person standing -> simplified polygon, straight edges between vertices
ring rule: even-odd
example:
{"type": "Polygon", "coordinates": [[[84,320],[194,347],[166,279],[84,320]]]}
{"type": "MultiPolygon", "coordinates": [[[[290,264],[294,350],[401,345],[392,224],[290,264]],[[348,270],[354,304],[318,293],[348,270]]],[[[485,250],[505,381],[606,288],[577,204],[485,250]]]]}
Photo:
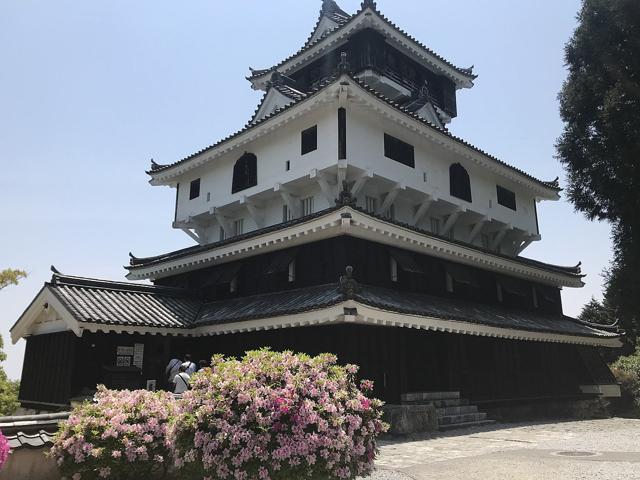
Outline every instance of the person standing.
{"type": "Polygon", "coordinates": [[[185,372],[190,376],[197,371],[197,365],[192,361],[191,356],[190,354],[186,354],[184,357],[185,361],[181,365],[185,367],[185,372]]]}
{"type": "Polygon", "coordinates": [[[174,391],[175,394],[181,394],[189,389],[190,375],[186,371],[184,364],[180,365],[178,374],[175,376],[173,381],[175,386],[174,391]]]}
{"type": "Polygon", "coordinates": [[[170,390],[173,390],[175,386],[173,382],[175,377],[179,372],[179,368],[182,362],[177,356],[170,360],[165,369],[166,379],[167,377],[167,383],[170,390]]]}

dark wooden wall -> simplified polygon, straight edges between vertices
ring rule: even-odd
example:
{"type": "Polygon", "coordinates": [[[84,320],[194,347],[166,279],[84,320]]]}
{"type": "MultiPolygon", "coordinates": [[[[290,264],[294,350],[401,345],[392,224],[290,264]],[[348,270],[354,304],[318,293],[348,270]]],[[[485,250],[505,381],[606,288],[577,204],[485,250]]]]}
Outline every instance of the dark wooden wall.
{"type": "Polygon", "coordinates": [[[156,284],[187,288],[210,301],[240,296],[280,291],[314,285],[335,283],[344,272],[345,265],[354,266],[354,277],[363,284],[382,286],[409,292],[417,292],[490,304],[502,304],[509,307],[552,313],[562,313],[561,295],[558,288],[494,274],[485,270],[461,265],[457,268],[466,271],[473,280],[472,284],[454,281],[454,292],[447,292],[446,285],[447,263],[434,257],[408,252],[421,267],[423,273],[406,272],[399,265],[397,282],[392,282],[390,272],[390,248],[384,245],[353,237],[342,236],[295,247],[296,277],[294,282],[289,282],[287,270],[272,274],[265,274],[274,258],[282,254],[278,252],[258,256],[220,266],[202,269],[171,277],[159,279],[156,284]],[[232,268],[237,262],[243,265],[238,272],[237,291],[230,293],[229,283],[211,284],[212,280],[218,277],[221,270],[232,268]],[[504,288],[502,302],[498,301],[496,283],[505,280],[519,288],[521,295],[504,288]],[[533,286],[537,289],[538,308],[533,305],[533,286]]]}
{"type": "Polygon", "coordinates": [[[70,332],[65,332],[27,337],[19,396],[22,402],[29,401],[37,404],[41,403],[50,404],[66,404],[72,395],[72,377],[74,368],[76,364],[76,336],[70,332]]]}
{"type": "Polygon", "coordinates": [[[294,328],[197,338],[169,337],[145,335],[86,333],[80,339],[69,333],[44,335],[28,338],[20,395],[23,405],[32,402],[65,404],[80,393],[89,393],[100,383],[119,388],[145,388],[147,379],[156,379],[160,388],[165,386],[165,367],[171,358],[189,353],[194,361],[210,359],[212,354],[240,356],[247,350],[269,347],[276,351],[289,350],[314,355],[325,352],[337,354],[340,364],[355,363],[361,367],[360,377],[375,380],[375,396],[391,403],[398,402],[402,393],[420,391],[460,391],[464,397],[474,400],[497,400],[580,395],[579,385],[602,382],[604,377],[611,378],[610,373],[595,348],[551,343],[518,341],[442,333],[411,329],[347,324],[329,326],[294,328]],[[132,346],[142,342],[145,346],[143,370],[119,370],[120,379],[113,385],[117,346],[132,346]]]}

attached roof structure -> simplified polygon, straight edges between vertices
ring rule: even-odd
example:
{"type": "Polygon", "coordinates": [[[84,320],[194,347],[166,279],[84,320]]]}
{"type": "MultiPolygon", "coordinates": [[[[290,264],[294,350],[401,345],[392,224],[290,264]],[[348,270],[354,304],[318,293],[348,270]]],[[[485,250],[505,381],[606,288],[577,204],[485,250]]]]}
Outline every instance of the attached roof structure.
{"type": "Polygon", "coordinates": [[[51,282],[47,284],[11,330],[12,341],[38,332],[37,320],[45,309],[52,309],[56,316],[65,318],[58,331],[72,331],[80,337],[84,331],[194,336],[213,335],[264,329],[298,327],[346,322],[423,329],[445,332],[527,340],[595,345],[614,347],[620,345],[619,334],[592,327],[570,317],[508,308],[422,294],[401,292],[385,288],[357,284],[348,270],[338,283],[206,303],[195,298],[185,291],[135,284],[129,284],[54,274],[51,282]]]}
{"type": "Polygon", "coordinates": [[[396,44],[408,54],[420,62],[429,65],[430,69],[451,79],[460,88],[468,88],[473,85],[473,81],[477,76],[473,74],[473,68],[459,68],[417,40],[392,22],[377,10],[376,3],[369,1],[363,1],[359,10],[354,15],[348,15],[343,11],[332,1],[324,1],[322,10],[318,21],[307,41],[301,49],[272,67],[263,69],[251,69],[251,75],[247,78],[256,89],[263,89],[268,76],[272,72],[277,71],[286,75],[300,68],[316,58],[323,52],[331,50],[353,34],[365,28],[371,28],[380,32],[392,43],[396,44]],[[323,24],[323,20],[329,18],[333,23],[333,29],[323,24]],[[322,28],[321,34],[317,33],[322,28]]]}

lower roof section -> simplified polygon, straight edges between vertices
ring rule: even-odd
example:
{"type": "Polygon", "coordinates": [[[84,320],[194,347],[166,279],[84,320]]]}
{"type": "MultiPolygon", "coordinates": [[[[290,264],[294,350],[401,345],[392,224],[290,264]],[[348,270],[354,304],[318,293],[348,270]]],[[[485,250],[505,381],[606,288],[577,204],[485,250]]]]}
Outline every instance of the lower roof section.
{"type": "Polygon", "coordinates": [[[189,296],[188,292],[169,288],[82,278],[54,274],[52,281],[46,284],[10,331],[14,343],[24,337],[71,330],[78,337],[85,331],[190,336],[217,335],[259,330],[339,323],[357,323],[423,329],[444,332],[513,339],[617,347],[621,345],[619,333],[594,328],[568,316],[546,314],[389,289],[358,284],[348,273],[337,283],[207,303],[189,296]]]}

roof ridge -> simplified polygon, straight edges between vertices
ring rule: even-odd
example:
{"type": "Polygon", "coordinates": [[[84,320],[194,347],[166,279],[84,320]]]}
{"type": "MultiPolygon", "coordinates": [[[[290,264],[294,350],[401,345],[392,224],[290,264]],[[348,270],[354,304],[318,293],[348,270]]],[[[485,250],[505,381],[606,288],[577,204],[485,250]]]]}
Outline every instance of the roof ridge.
{"type": "Polygon", "coordinates": [[[175,287],[171,287],[130,282],[115,281],[103,279],[65,275],[60,273],[54,272],[49,283],[52,286],[72,286],[86,288],[103,288],[112,290],[138,292],[139,293],[163,293],[184,294],[189,292],[185,289],[175,287]]]}

